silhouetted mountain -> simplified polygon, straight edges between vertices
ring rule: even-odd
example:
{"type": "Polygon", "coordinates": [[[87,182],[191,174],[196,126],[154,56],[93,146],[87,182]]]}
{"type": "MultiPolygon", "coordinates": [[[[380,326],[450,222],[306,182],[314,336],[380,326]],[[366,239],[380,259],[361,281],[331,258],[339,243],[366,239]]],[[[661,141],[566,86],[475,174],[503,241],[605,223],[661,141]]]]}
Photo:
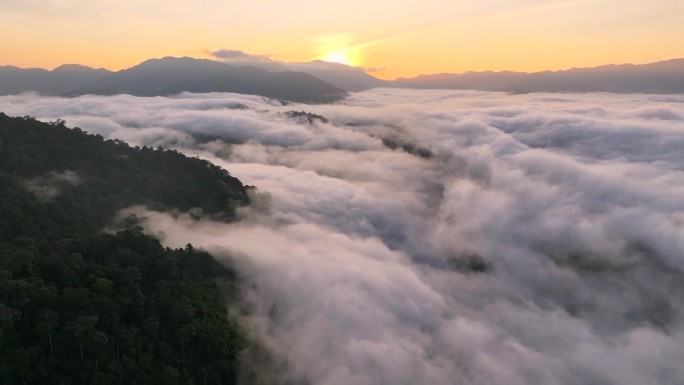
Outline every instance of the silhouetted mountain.
{"type": "Polygon", "coordinates": [[[165,57],[167,58],[149,60],[131,68],[117,72],[96,80],[88,85],[68,93],[68,95],[96,94],[109,95],[122,93],[143,96],[158,96],[189,92],[230,92],[261,95],[267,97],[303,102],[329,102],[339,100],[345,95],[345,91],[308,74],[296,72],[270,72],[261,68],[233,66],[225,63],[202,59],[165,57]]]}
{"type": "Polygon", "coordinates": [[[354,92],[361,91],[377,87],[388,86],[388,82],[374,77],[365,72],[363,68],[350,66],[345,64],[329,62],[317,60],[317,61],[298,63],[283,63],[286,67],[293,71],[304,72],[321,79],[337,87],[350,92],[354,92]]]}
{"type": "Polygon", "coordinates": [[[641,65],[626,64],[622,65],[611,65],[589,68],[578,68],[560,71],[548,71],[529,73],[504,71],[500,72],[468,72],[461,74],[448,74],[422,75],[412,78],[400,78],[393,82],[395,86],[414,88],[460,89],[470,89],[487,91],[526,92],[583,92],[600,91],[622,93],[684,93],[684,58],[641,65]]]}
{"type": "Polygon", "coordinates": [[[238,67],[251,67],[260,68],[266,70],[270,72],[286,72],[292,70],[286,66],[287,63],[272,60],[262,59],[260,60],[246,60],[230,61],[225,63],[238,67]]]}
{"type": "Polygon", "coordinates": [[[29,91],[37,92],[47,94],[56,94],[83,87],[88,84],[96,80],[111,74],[113,72],[103,69],[96,69],[74,64],[63,65],[51,71],[34,68],[26,69],[10,66],[0,67],[0,95],[5,95],[16,94],[29,91]]]}
{"type": "Polygon", "coordinates": [[[231,65],[242,67],[252,67],[261,68],[270,72],[283,72],[290,71],[306,73],[311,75],[347,92],[356,92],[378,87],[386,86],[390,85],[387,81],[376,78],[365,72],[363,68],[350,66],[345,64],[329,62],[318,60],[309,62],[293,63],[281,62],[263,59],[261,60],[243,60],[230,62],[231,65]]]}
{"type": "Polygon", "coordinates": [[[531,73],[504,71],[468,72],[461,74],[433,74],[387,81],[375,78],[361,68],[321,61],[298,63],[288,63],[266,60],[240,61],[227,63],[211,60],[167,57],[149,60],[131,68],[116,72],[71,64],[61,66],[51,71],[40,69],[24,69],[11,66],[0,67],[0,96],[30,91],[51,95],[74,96],[86,94],[112,95],[122,93],[143,96],[158,96],[189,92],[234,92],[302,102],[322,103],[336,101],[344,97],[347,92],[361,91],[376,87],[395,87],[449,89],[466,89],[523,93],[530,92],[590,92],[599,91],[623,93],[684,93],[684,58],[642,65],[627,64],[531,73]]]}

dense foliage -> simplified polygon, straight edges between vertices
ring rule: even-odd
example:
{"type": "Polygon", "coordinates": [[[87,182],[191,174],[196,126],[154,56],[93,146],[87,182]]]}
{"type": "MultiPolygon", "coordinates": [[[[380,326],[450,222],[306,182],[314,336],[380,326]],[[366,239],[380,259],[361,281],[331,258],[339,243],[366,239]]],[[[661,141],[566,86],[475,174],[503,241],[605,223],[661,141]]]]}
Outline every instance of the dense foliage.
{"type": "Polygon", "coordinates": [[[313,124],[315,121],[319,121],[323,123],[329,123],[328,119],[321,115],[308,112],[304,111],[295,111],[294,110],[285,112],[285,116],[292,118],[299,119],[309,123],[309,124],[313,124]]]}
{"type": "Polygon", "coordinates": [[[428,149],[421,147],[409,142],[405,142],[399,139],[391,138],[381,138],[383,145],[390,149],[395,150],[400,149],[409,154],[420,157],[426,159],[432,158],[435,155],[428,149]]]}
{"type": "Polygon", "coordinates": [[[50,173],[71,172],[77,179],[86,181],[77,189],[65,189],[57,200],[62,202],[76,200],[98,213],[79,212],[90,220],[97,220],[104,225],[118,209],[135,204],[143,204],[160,209],[173,208],[186,211],[192,208],[199,208],[214,214],[232,215],[236,205],[248,202],[246,190],[239,180],[231,176],[224,170],[204,160],[189,158],[173,150],[154,149],[150,147],[133,148],[124,142],[116,140],[104,141],[100,135],[89,135],[77,128],[69,130],[62,121],[45,124],[30,118],[10,118],[0,112],[0,170],[29,179],[50,177],[50,173]]]}
{"type": "Polygon", "coordinates": [[[45,124],[29,118],[10,118],[0,113],[0,384],[232,384],[237,380],[238,356],[246,342],[236,324],[229,318],[217,280],[231,279],[230,274],[209,255],[190,247],[174,250],[164,247],[134,224],[115,234],[106,234],[101,231],[119,210],[130,205],[143,204],[161,209],[186,210],[199,207],[206,213],[230,218],[236,206],[247,201],[245,187],[223,170],[204,161],[161,149],[137,148],[65,127],[64,122],[45,124]]]}

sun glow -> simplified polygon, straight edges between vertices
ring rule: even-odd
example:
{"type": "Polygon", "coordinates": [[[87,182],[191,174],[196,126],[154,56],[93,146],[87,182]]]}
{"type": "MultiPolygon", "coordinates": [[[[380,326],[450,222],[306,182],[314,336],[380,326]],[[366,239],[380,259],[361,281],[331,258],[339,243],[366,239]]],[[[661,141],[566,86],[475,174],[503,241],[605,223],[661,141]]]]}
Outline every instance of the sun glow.
{"type": "Polygon", "coordinates": [[[338,34],[319,37],[312,40],[313,50],[317,55],[313,60],[320,60],[328,62],[337,63],[353,66],[360,66],[363,62],[360,48],[353,46],[356,42],[352,35],[346,34],[338,34]]]}
{"type": "Polygon", "coordinates": [[[346,51],[339,50],[331,52],[324,54],[321,58],[321,60],[329,62],[339,63],[347,65],[353,65],[352,60],[346,51]]]}

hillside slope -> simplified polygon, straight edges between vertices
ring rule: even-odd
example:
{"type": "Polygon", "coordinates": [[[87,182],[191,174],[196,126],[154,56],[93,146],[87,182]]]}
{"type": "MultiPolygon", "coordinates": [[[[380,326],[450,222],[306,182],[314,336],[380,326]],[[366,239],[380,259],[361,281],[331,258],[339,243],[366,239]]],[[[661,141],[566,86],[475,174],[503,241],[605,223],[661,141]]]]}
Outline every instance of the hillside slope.
{"type": "Polygon", "coordinates": [[[235,384],[238,378],[240,353],[246,346],[245,334],[228,315],[224,297],[216,281],[230,282],[233,275],[206,253],[188,247],[174,250],[162,247],[159,241],[143,233],[135,218],[128,218],[118,233],[105,235],[102,231],[120,209],[133,205],[146,205],[157,209],[186,211],[195,208],[221,220],[232,220],[236,206],[248,203],[246,187],[225,171],[205,161],[161,149],[133,148],[122,142],[110,141],[65,126],[64,122],[42,123],[30,118],[12,118],[0,113],[0,383],[7,384],[235,384]]]}

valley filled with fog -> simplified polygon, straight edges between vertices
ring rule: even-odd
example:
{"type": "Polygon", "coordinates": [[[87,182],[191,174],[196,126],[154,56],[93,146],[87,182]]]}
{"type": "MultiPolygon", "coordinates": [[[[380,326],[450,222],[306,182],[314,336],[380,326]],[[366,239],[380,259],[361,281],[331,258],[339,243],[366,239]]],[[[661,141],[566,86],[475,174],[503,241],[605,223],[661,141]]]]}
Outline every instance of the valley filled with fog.
{"type": "Polygon", "coordinates": [[[287,363],[292,380],[324,385],[465,384],[677,384],[684,376],[684,102],[684,96],[548,93],[515,95],[495,92],[376,89],[353,94],[337,104],[303,105],[237,94],[182,94],[174,97],[92,96],[53,98],[28,94],[0,97],[1,110],[8,115],[29,115],[45,121],[61,119],[88,132],[142,146],[173,148],[219,165],[246,184],[257,186],[252,205],[240,212],[240,220],[233,223],[214,222],[199,215],[172,215],[136,207],[129,210],[147,218],[145,227],[172,248],[192,243],[235,267],[244,282],[246,300],[253,306],[248,319],[257,335],[287,363]]]}

